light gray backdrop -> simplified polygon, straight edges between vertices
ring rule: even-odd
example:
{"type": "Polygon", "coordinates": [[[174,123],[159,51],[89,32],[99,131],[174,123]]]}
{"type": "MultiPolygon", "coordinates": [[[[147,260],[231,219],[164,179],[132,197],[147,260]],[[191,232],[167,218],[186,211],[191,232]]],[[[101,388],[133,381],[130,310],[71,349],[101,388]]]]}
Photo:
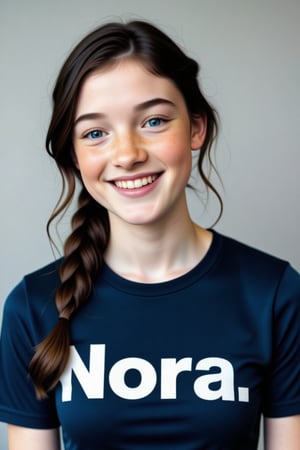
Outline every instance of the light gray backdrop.
{"type": "MultiPolygon", "coordinates": [[[[9,291],[23,275],[52,260],[53,256],[45,234],[45,223],[56,201],[60,187],[59,177],[44,150],[44,140],[50,112],[50,94],[59,67],[75,42],[100,23],[107,20],[137,18],[152,20],[170,34],[200,62],[202,67],[201,81],[206,94],[220,112],[222,125],[217,151],[217,159],[224,185],[225,213],[216,229],[288,260],[300,271],[299,221],[300,217],[299,187],[300,148],[300,4],[299,0],[185,0],[181,2],[166,0],[143,1],[139,0],[0,0],[0,66],[1,208],[1,271],[0,298],[2,303],[9,291]]],[[[216,203],[212,198],[206,212],[193,194],[190,198],[193,217],[205,226],[210,226],[216,214],[216,203]]],[[[4,425],[0,430],[0,448],[7,449],[4,425]]],[[[68,227],[68,217],[61,228],[64,236],[68,227]]]]}

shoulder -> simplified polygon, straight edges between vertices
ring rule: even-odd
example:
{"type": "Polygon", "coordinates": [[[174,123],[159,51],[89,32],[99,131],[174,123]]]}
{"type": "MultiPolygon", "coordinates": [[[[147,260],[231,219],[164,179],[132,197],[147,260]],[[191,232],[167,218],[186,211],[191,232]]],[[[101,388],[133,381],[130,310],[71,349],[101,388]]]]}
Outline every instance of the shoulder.
{"type": "Polygon", "coordinates": [[[37,290],[55,286],[59,283],[59,271],[62,260],[60,259],[47,264],[39,269],[24,276],[23,281],[26,285],[27,288],[32,289],[37,289],[37,290]]]}
{"type": "Polygon", "coordinates": [[[8,298],[9,299],[12,297],[18,297],[22,292],[27,294],[40,296],[38,295],[44,294],[48,291],[50,292],[57,288],[60,282],[59,279],[59,270],[61,262],[61,259],[50,263],[42,267],[35,271],[25,275],[22,279],[11,292],[8,298]]]}
{"type": "Polygon", "coordinates": [[[281,277],[290,265],[288,261],[279,258],[266,252],[232,238],[216,233],[221,242],[222,248],[222,259],[228,263],[230,263],[235,267],[239,267],[240,271],[245,271],[249,274],[260,275],[264,277],[272,276],[281,277]]]}
{"type": "Polygon", "coordinates": [[[220,271],[227,274],[237,284],[243,285],[248,291],[254,294],[263,293],[271,294],[274,298],[292,296],[296,298],[296,302],[300,303],[300,274],[290,265],[288,261],[281,259],[251,246],[229,237],[216,233],[216,237],[220,241],[219,266],[220,271]]]}
{"type": "Polygon", "coordinates": [[[52,322],[51,315],[56,318],[55,295],[56,290],[59,285],[59,270],[61,259],[47,265],[35,271],[24,276],[22,280],[12,289],[5,302],[3,311],[5,321],[11,322],[16,325],[16,322],[22,323],[27,320],[38,322],[41,317],[48,315],[50,324],[52,322]]]}

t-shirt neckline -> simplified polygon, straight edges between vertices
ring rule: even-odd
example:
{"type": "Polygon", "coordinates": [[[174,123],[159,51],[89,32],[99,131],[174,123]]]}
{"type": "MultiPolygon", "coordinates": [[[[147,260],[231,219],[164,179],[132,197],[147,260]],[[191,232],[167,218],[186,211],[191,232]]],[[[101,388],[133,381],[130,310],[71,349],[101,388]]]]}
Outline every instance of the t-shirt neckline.
{"type": "Polygon", "coordinates": [[[214,230],[209,230],[213,232],[212,242],[207,252],[201,260],[188,272],[180,276],[167,281],[156,283],[145,283],[126,279],[115,272],[105,263],[104,263],[101,275],[101,280],[111,285],[114,289],[128,293],[132,295],[138,295],[146,297],[156,295],[164,295],[172,293],[172,292],[184,289],[188,286],[196,282],[208,273],[218,258],[222,245],[223,237],[214,230]]]}

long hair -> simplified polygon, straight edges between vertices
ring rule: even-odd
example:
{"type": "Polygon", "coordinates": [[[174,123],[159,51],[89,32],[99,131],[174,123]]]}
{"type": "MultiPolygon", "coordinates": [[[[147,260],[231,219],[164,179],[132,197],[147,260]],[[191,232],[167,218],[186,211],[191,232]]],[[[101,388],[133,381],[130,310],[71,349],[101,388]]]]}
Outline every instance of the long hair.
{"type": "Polygon", "coordinates": [[[93,199],[83,185],[80,174],[75,164],[73,144],[73,132],[76,106],[82,85],[89,74],[120,58],[134,57],[141,61],[150,72],[156,75],[166,77],[173,81],[184,97],[190,117],[205,117],[207,121],[207,131],[205,140],[199,153],[198,169],[203,182],[207,189],[212,190],[219,200],[222,214],[222,199],[209,179],[204,168],[204,161],[208,161],[208,166],[212,166],[211,152],[212,144],[217,134],[218,126],[217,114],[204,97],[199,87],[197,78],[199,70],[197,62],[190,58],[164,33],[149,23],[140,21],[132,21],[128,23],[108,23],[98,28],[85,37],[74,49],[64,64],[58,76],[53,93],[53,112],[46,139],[46,147],[49,154],[55,160],[62,177],[62,192],[57,205],[47,224],[48,235],[51,222],[69,206],[75,194],[76,178],[81,186],[81,190],[78,201],[78,208],[72,219],[72,231],[64,246],[64,257],[60,269],[60,285],[57,290],[55,299],[58,312],[58,323],[46,338],[37,346],[29,368],[29,372],[34,383],[38,397],[43,398],[55,387],[68,361],[70,341],[69,323],[72,316],[89,298],[95,278],[101,269],[103,262],[103,255],[109,239],[109,223],[107,210],[93,199]]]}

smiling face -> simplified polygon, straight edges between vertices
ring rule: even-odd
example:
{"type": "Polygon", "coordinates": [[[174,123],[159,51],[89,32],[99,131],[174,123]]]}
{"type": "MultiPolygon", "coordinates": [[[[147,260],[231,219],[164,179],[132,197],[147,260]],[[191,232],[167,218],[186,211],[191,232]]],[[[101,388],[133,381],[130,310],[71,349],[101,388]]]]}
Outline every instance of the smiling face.
{"type": "Polygon", "coordinates": [[[129,58],[120,60],[112,65],[93,73],[85,80],[79,96],[76,112],[73,141],[77,166],[80,171],[84,185],[92,197],[107,209],[111,221],[120,220],[132,224],[149,224],[172,215],[175,211],[180,214],[185,208],[185,188],[189,178],[191,169],[191,150],[200,149],[205,137],[205,121],[201,118],[191,121],[182,95],[173,82],[169,79],[153,75],[138,61],[129,58]]]}

